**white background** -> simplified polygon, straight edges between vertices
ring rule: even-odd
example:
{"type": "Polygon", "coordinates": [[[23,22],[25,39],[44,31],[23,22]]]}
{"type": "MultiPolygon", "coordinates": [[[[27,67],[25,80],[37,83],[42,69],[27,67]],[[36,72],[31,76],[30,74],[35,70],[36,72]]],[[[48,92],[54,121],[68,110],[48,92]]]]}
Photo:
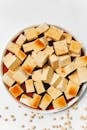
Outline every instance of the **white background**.
{"type": "MultiPolygon", "coordinates": [[[[26,27],[35,24],[40,24],[45,22],[47,23],[54,24],[60,26],[64,28],[73,34],[79,41],[83,43],[86,48],[87,48],[87,0],[38,0],[0,0],[0,59],[1,61],[2,53],[7,43],[17,32],[26,27]]],[[[2,115],[2,118],[0,118],[0,130],[11,130],[9,129],[16,130],[23,130],[21,129],[27,130],[28,127],[32,130],[31,128],[33,124],[36,125],[36,130],[41,130],[45,127],[52,129],[52,125],[59,124],[60,122],[62,126],[63,124],[58,116],[59,117],[61,116],[65,116],[65,110],[64,112],[48,115],[44,115],[44,119],[40,120],[36,117],[34,121],[31,124],[29,121],[29,117],[31,113],[26,108],[22,107],[22,109],[18,109],[18,103],[12,98],[10,96],[6,90],[2,82],[0,76],[0,115],[2,115]],[[16,117],[16,122],[12,122],[10,118],[11,113],[12,115],[13,113],[16,117]],[[27,111],[28,115],[26,118],[23,114],[27,111]],[[9,106],[9,109],[7,110],[4,109],[5,106],[9,106]],[[25,128],[21,128],[21,125],[25,124],[25,128]],[[55,116],[57,119],[56,121],[52,121],[55,116]],[[9,118],[7,122],[4,121],[5,118],[9,118]]],[[[87,122],[83,121],[80,121],[80,116],[83,115],[87,115],[87,111],[84,111],[84,107],[87,106],[87,93],[86,93],[79,103],[79,109],[75,111],[71,109],[70,108],[70,113],[73,117],[72,124],[73,129],[76,130],[82,130],[81,126],[87,122]]],[[[58,128],[54,129],[57,130],[57,129],[58,128]]]]}

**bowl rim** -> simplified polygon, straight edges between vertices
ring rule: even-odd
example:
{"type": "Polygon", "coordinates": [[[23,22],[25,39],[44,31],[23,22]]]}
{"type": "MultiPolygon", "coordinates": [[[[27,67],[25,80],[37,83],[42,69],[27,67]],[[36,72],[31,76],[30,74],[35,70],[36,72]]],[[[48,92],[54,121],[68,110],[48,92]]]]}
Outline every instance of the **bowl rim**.
{"type": "MultiPolygon", "coordinates": [[[[1,68],[0,66],[1,71],[0,69],[1,73],[1,77],[3,84],[5,87],[4,88],[8,91],[6,92],[10,93],[8,94],[14,98],[12,99],[14,100],[19,104],[26,108],[30,111],[37,113],[41,113],[46,114],[55,113],[63,111],[69,108],[78,101],[82,98],[86,91],[87,87],[87,83],[84,83],[84,84],[81,89],[81,90],[75,98],[74,98],[69,102],[68,102],[66,107],[58,109],[43,110],[41,110],[32,108],[22,103],[16,99],[15,99],[12,95],[8,90],[8,89],[3,81],[2,76],[3,78],[3,71],[2,66],[3,68],[3,64],[2,60],[4,56],[7,49],[8,44],[11,42],[21,34],[25,29],[40,26],[38,25],[42,25],[40,24],[36,25],[31,25],[23,29],[14,35],[12,37],[9,41],[8,43],[7,41],[7,44],[2,54],[1,63],[1,68]]],[[[71,34],[77,41],[77,38],[71,33],[65,29],[61,27],[60,27],[57,25],[50,24],[46,23],[47,25],[56,27],[65,31],[65,32],[71,34]]],[[[85,56],[87,52],[85,46],[84,48],[84,43],[83,45],[83,49],[85,54],[85,56]]]]}

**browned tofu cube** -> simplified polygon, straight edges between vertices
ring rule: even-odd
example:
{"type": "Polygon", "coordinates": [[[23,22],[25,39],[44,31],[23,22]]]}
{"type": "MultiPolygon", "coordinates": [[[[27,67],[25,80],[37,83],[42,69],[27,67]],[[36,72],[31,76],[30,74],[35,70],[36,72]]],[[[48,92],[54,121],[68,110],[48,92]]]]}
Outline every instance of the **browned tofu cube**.
{"type": "Polygon", "coordinates": [[[54,42],[54,48],[56,55],[63,55],[68,53],[69,51],[67,45],[66,40],[62,40],[60,41],[54,42]]]}
{"type": "Polygon", "coordinates": [[[41,51],[39,52],[38,52],[34,58],[35,61],[37,66],[39,67],[43,67],[43,65],[47,62],[48,58],[49,55],[44,53],[41,51]]]}
{"type": "Polygon", "coordinates": [[[29,79],[25,81],[26,93],[33,92],[35,92],[33,81],[32,79],[29,79]]]}
{"type": "Polygon", "coordinates": [[[81,43],[78,42],[74,40],[72,40],[70,44],[70,46],[69,50],[74,53],[79,54],[81,53],[81,49],[82,47],[81,43]]]}
{"type": "Polygon", "coordinates": [[[20,68],[14,72],[13,77],[17,83],[22,84],[26,79],[27,81],[28,75],[26,75],[24,71],[20,68]]]}
{"type": "Polygon", "coordinates": [[[47,40],[43,37],[41,38],[39,38],[35,40],[33,46],[33,50],[36,52],[38,52],[42,50],[46,47],[47,43],[47,40]]]}
{"type": "Polygon", "coordinates": [[[59,66],[62,67],[63,67],[71,63],[71,57],[68,55],[63,55],[65,56],[60,56],[59,59],[59,66]]]}
{"type": "Polygon", "coordinates": [[[39,35],[40,34],[46,32],[49,28],[49,26],[45,23],[40,25],[36,28],[36,29],[39,35]]]}
{"type": "Polygon", "coordinates": [[[18,68],[21,63],[21,60],[16,57],[16,56],[10,53],[9,53],[3,57],[3,62],[7,68],[11,69],[9,70],[14,70],[18,68]]]}
{"type": "Polygon", "coordinates": [[[80,84],[87,82],[87,67],[80,67],[82,68],[78,68],[77,71],[78,76],[80,84]]]}
{"type": "Polygon", "coordinates": [[[51,99],[55,99],[61,95],[62,95],[62,92],[56,88],[52,86],[47,89],[47,93],[53,98],[51,99]]]}
{"type": "Polygon", "coordinates": [[[65,38],[67,43],[70,44],[72,39],[72,35],[68,33],[63,33],[63,35],[65,38]]]}
{"type": "Polygon", "coordinates": [[[80,86],[77,84],[69,80],[68,85],[64,93],[65,93],[66,98],[69,99],[76,97],[77,94],[79,90],[80,86]]]}
{"type": "Polygon", "coordinates": [[[34,108],[38,108],[41,98],[41,96],[37,94],[34,94],[33,98],[30,104],[31,107],[34,108]]]}
{"type": "Polygon", "coordinates": [[[26,39],[26,37],[22,34],[21,33],[16,41],[16,45],[17,43],[20,47],[21,46],[25,43],[26,39]]]}
{"type": "Polygon", "coordinates": [[[24,61],[24,59],[25,59],[27,55],[21,50],[19,50],[15,55],[22,61],[24,61]]]}
{"type": "Polygon", "coordinates": [[[60,40],[61,37],[63,33],[63,30],[53,26],[52,26],[47,30],[49,31],[45,32],[45,37],[51,38],[56,41],[60,40]]]}
{"type": "Polygon", "coordinates": [[[6,85],[11,86],[15,83],[15,80],[13,78],[13,72],[10,70],[8,70],[3,76],[3,80],[6,85]]]}
{"type": "Polygon", "coordinates": [[[7,50],[8,50],[13,53],[15,54],[20,50],[20,46],[19,45],[12,42],[7,45],[7,50]]]}
{"type": "Polygon", "coordinates": [[[38,94],[40,94],[46,91],[45,90],[43,83],[41,82],[43,81],[37,81],[33,83],[35,84],[34,85],[36,90],[38,94]]]}
{"type": "Polygon", "coordinates": [[[42,74],[41,78],[43,82],[48,83],[50,83],[52,79],[53,75],[53,69],[49,66],[45,66],[47,67],[43,67],[42,74]]]}
{"type": "Polygon", "coordinates": [[[38,69],[40,70],[33,71],[32,76],[33,81],[41,81],[42,69],[38,69]]]}
{"type": "Polygon", "coordinates": [[[48,94],[46,93],[43,97],[40,103],[39,107],[43,110],[47,109],[47,108],[52,101],[52,97],[48,94]]]}
{"type": "Polygon", "coordinates": [[[64,96],[61,96],[57,98],[58,99],[53,100],[53,107],[56,109],[61,109],[67,106],[66,100],[65,100],[64,96]]]}
{"type": "Polygon", "coordinates": [[[51,66],[53,69],[53,70],[57,69],[59,65],[58,61],[58,57],[54,54],[49,57],[49,62],[51,66]]]}
{"type": "Polygon", "coordinates": [[[83,56],[76,58],[75,62],[77,67],[77,68],[82,67],[83,67],[87,66],[87,56],[83,56]]]}
{"type": "MultiPolygon", "coordinates": [[[[68,77],[71,81],[76,83],[79,84],[80,84],[79,78],[78,75],[77,70],[70,75],[68,77]]],[[[83,77],[84,77],[84,76],[83,75],[83,77]]]]}
{"type": "Polygon", "coordinates": [[[36,39],[38,36],[37,30],[33,27],[32,28],[28,28],[24,30],[24,34],[26,37],[28,41],[30,41],[36,39]]]}
{"type": "Polygon", "coordinates": [[[64,92],[66,89],[68,84],[68,80],[66,78],[62,78],[61,82],[57,85],[57,88],[62,92],[64,92]]]}
{"type": "Polygon", "coordinates": [[[15,85],[9,88],[10,93],[15,97],[15,98],[19,96],[24,92],[22,88],[21,89],[20,85],[16,84],[15,85]]]}
{"type": "Polygon", "coordinates": [[[30,104],[32,100],[33,99],[25,94],[22,94],[21,99],[20,97],[20,102],[28,106],[30,106],[30,104]]]}
{"type": "Polygon", "coordinates": [[[25,73],[29,75],[30,75],[36,66],[36,63],[32,56],[28,55],[28,56],[22,65],[22,68],[25,73]]]}
{"type": "Polygon", "coordinates": [[[59,74],[54,73],[50,84],[55,87],[57,87],[60,82],[61,82],[62,78],[59,74]]]}

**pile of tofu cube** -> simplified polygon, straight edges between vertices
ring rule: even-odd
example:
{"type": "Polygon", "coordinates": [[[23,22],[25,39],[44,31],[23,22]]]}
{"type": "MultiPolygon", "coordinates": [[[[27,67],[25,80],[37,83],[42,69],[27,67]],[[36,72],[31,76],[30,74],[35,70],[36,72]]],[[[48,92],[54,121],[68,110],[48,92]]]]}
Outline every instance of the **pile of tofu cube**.
{"type": "Polygon", "coordinates": [[[69,100],[75,98],[77,95],[80,88],[83,83],[87,82],[87,56],[81,54],[83,47],[82,49],[82,44],[77,41],[73,38],[71,34],[65,32],[61,29],[55,26],[49,25],[45,23],[35,27],[30,27],[25,29],[17,38],[15,42],[11,41],[7,46],[6,50],[9,52],[5,54],[2,61],[8,71],[4,73],[3,71],[3,80],[5,84],[8,88],[10,93],[16,98],[20,97],[19,98],[21,103],[33,108],[38,109],[38,108],[42,110],[48,110],[50,103],[54,109],[59,109],[63,108],[67,106],[69,100]],[[24,83],[26,89],[25,90],[21,87],[24,83]],[[29,93],[32,93],[32,96],[29,96],[29,93]]]}

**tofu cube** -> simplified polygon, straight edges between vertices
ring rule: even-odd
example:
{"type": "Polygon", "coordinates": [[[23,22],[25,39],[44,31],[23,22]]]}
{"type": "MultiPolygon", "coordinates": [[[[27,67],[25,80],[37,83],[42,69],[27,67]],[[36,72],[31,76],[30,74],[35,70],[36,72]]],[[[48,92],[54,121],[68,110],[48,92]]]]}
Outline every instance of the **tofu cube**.
{"type": "Polygon", "coordinates": [[[39,107],[43,110],[47,109],[47,108],[52,101],[52,97],[48,94],[46,93],[43,97],[40,103],[39,107]]]}
{"type": "Polygon", "coordinates": [[[53,69],[49,66],[45,66],[47,67],[43,67],[42,74],[41,78],[43,82],[51,84],[49,83],[51,82],[53,75],[53,69]]]}
{"type": "Polygon", "coordinates": [[[67,43],[70,44],[72,39],[72,35],[68,33],[63,33],[63,35],[65,38],[67,43]]]}
{"type": "Polygon", "coordinates": [[[57,56],[58,55],[59,57],[59,55],[63,55],[68,53],[69,51],[67,45],[66,40],[60,40],[62,41],[58,41],[53,43],[55,52],[57,56]]]}
{"type": "Polygon", "coordinates": [[[33,27],[32,28],[28,28],[24,30],[24,34],[26,37],[28,41],[30,41],[36,39],[38,36],[37,30],[33,27]]]}
{"type": "Polygon", "coordinates": [[[43,37],[41,38],[39,38],[35,40],[33,46],[33,50],[36,52],[38,52],[42,50],[46,47],[47,43],[47,40],[43,37]]]}
{"type": "Polygon", "coordinates": [[[33,46],[34,42],[33,40],[32,42],[30,42],[23,44],[23,49],[25,53],[29,52],[33,50],[33,46]]]}
{"type": "Polygon", "coordinates": [[[15,54],[20,50],[20,46],[19,45],[12,42],[7,45],[7,50],[8,50],[13,53],[15,54]]]}
{"type": "Polygon", "coordinates": [[[53,26],[52,26],[48,29],[49,30],[45,32],[45,37],[51,38],[56,41],[60,40],[61,37],[63,33],[63,30],[53,26]]]}
{"type": "Polygon", "coordinates": [[[20,86],[21,85],[16,84],[15,85],[9,88],[10,93],[16,98],[21,95],[24,91],[23,90],[20,86]]]}
{"type": "Polygon", "coordinates": [[[34,85],[36,90],[38,94],[40,94],[46,91],[45,90],[43,83],[41,82],[43,81],[37,81],[33,83],[35,84],[34,85]]]}
{"type": "Polygon", "coordinates": [[[51,99],[55,99],[61,95],[62,95],[62,92],[56,88],[52,86],[47,89],[47,93],[53,98],[51,99]]]}
{"type": "Polygon", "coordinates": [[[33,81],[32,79],[29,79],[25,81],[26,93],[35,92],[33,81]]]}
{"type": "Polygon", "coordinates": [[[49,57],[49,62],[51,66],[53,69],[53,70],[57,69],[59,65],[58,61],[58,57],[54,54],[49,57]]]}
{"type": "Polygon", "coordinates": [[[15,55],[22,61],[24,61],[24,59],[25,59],[27,55],[21,50],[19,50],[15,55]]]}
{"type": "Polygon", "coordinates": [[[40,70],[33,71],[32,76],[33,81],[41,81],[42,69],[38,69],[40,70]]]}
{"type": "Polygon", "coordinates": [[[21,60],[19,59],[14,55],[10,53],[9,53],[3,57],[3,62],[7,68],[14,71],[14,70],[18,68],[21,63],[21,60]]]}
{"type": "Polygon", "coordinates": [[[60,56],[59,59],[59,65],[60,67],[64,67],[69,64],[71,63],[71,57],[68,55],[63,55],[65,56],[60,56]]]}
{"type": "Polygon", "coordinates": [[[61,82],[62,78],[59,74],[54,73],[50,84],[55,87],[57,87],[60,82],[61,82]]]}
{"type": "Polygon", "coordinates": [[[40,25],[36,28],[36,29],[39,35],[42,33],[46,32],[49,28],[49,26],[45,23],[40,25]]]}
{"type": "Polygon", "coordinates": [[[32,100],[33,99],[25,94],[22,94],[21,99],[20,97],[20,102],[28,106],[30,106],[30,104],[32,100]]]}
{"type": "Polygon", "coordinates": [[[43,65],[47,62],[48,58],[48,54],[44,54],[41,50],[40,52],[38,52],[34,58],[35,61],[37,66],[39,67],[43,67],[43,65]]]}
{"type": "Polygon", "coordinates": [[[80,86],[77,84],[69,80],[68,85],[65,91],[64,92],[67,99],[70,99],[76,97],[77,94],[79,90],[80,86]]]}
{"type": "Polygon", "coordinates": [[[82,47],[81,43],[78,42],[74,40],[72,40],[70,44],[70,46],[69,50],[74,53],[79,54],[81,53],[81,49],[82,47]]]}
{"type": "Polygon", "coordinates": [[[33,98],[30,104],[31,107],[34,108],[38,108],[41,98],[41,96],[37,94],[34,94],[33,98]]]}
{"type": "Polygon", "coordinates": [[[21,33],[16,41],[16,45],[17,43],[20,47],[21,46],[25,43],[26,39],[26,37],[22,34],[21,33]]]}
{"type": "Polygon", "coordinates": [[[62,92],[64,92],[66,89],[68,84],[68,80],[66,78],[62,78],[61,82],[60,82],[56,88],[57,88],[62,92]]]}
{"type": "Polygon", "coordinates": [[[26,59],[22,65],[22,68],[25,73],[29,75],[30,75],[36,66],[36,63],[32,56],[28,55],[27,59],[26,59]]]}
{"type": "Polygon", "coordinates": [[[78,68],[77,71],[78,76],[80,84],[87,82],[87,67],[80,67],[82,68],[78,68]]]}
{"type": "Polygon", "coordinates": [[[10,70],[8,70],[3,76],[3,82],[10,87],[11,86],[15,83],[15,80],[13,78],[13,72],[10,70]]]}
{"type": "Polygon", "coordinates": [[[75,61],[77,68],[82,67],[83,67],[87,66],[87,56],[80,56],[82,57],[77,57],[75,61]]]}
{"type": "Polygon", "coordinates": [[[49,55],[50,57],[54,52],[53,46],[49,46],[47,45],[45,49],[43,51],[44,53],[49,55]]]}
{"type": "MultiPolygon", "coordinates": [[[[80,84],[79,78],[78,75],[77,70],[70,75],[68,77],[71,81],[76,83],[79,84],[80,84]]],[[[83,75],[83,77],[84,77],[84,76],[83,75]]]]}
{"type": "Polygon", "coordinates": [[[20,68],[14,72],[13,77],[17,83],[22,84],[26,79],[27,81],[28,75],[26,75],[24,71],[20,68]]]}
{"type": "Polygon", "coordinates": [[[54,109],[61,109],[67,106],[67,103],[63,95],[57,98],[58,99],[53,100],[53,105],[54,109]]]}

